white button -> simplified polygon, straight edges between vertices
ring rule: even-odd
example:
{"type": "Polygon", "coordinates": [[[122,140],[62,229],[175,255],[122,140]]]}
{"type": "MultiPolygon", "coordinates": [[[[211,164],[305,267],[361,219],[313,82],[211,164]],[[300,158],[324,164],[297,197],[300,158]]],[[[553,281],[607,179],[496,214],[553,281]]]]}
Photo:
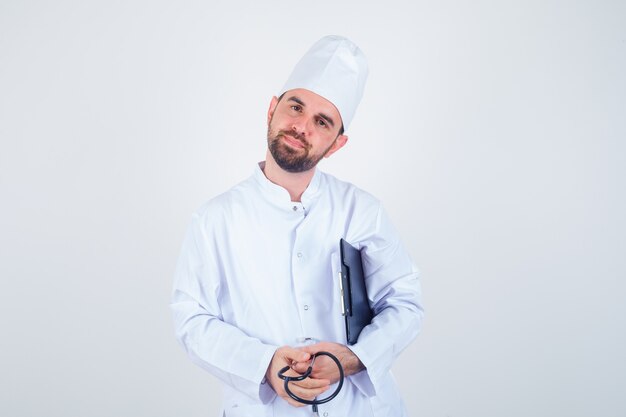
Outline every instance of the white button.
{"type": "Polygon", "coordinates": [[[293,211],[297,211],[298,209],[298,207],[297,206],[293,206],[293,211]]]}
{"type": "Polygon", "coordinates": [[[324,417],[328,417],[328,412],[324,412],[323,415],[324,417]]]}
{"type": "Polygon", "coordinates": [[[303,254],[299,252],[297,253],[297,257],[302,258],[303,254]]]}
{"type": "Polygon", "coordinates": [[[308,305],[304,305],[304,310],[308,310],[309,308],[309,306],[308,305]]]}

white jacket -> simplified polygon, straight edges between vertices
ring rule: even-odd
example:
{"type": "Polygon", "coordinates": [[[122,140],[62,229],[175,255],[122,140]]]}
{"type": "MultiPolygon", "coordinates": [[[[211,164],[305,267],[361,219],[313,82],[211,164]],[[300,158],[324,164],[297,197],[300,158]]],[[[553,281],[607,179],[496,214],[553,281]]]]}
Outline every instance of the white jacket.
{"type": "Polygon", "coordinates": [[[194,214],[183,245],[176,271],[171,305],[177,337],[194,362],[224,382],[223,415],[228,416],[311,416],[311,407],[295,408],[277,396],[263,378],[275,350],[282,345],[296,346],[298,338],[307,337],[346,344],[345,325],[341,310],[338,276],[340,270],[339,239],[343,238],[362,251],[367,290],[375,318],[362,332],[357,343],[349,347],[360,359],[367,369],[347,378],[338,397],[319,407],[319,416],[405,416],[406,412],[390,371],[393,360],[415,337],[420,330],[422,315],[418,272],[400,242],[379,201],[366,192],[317,170],[300,203],[291,202],[288,191],[268,181],[261,170],[262,162],[250,178],[206,203],[194,214]]]}

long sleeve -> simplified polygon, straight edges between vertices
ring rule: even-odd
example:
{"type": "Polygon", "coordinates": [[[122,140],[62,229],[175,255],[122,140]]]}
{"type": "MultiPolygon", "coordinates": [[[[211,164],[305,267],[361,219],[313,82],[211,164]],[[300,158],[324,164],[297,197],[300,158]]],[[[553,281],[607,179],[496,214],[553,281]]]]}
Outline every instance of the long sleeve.
{"type": "Polygon", "coordinates": [[[419,281],[419,272],[402,246],[398,236],[382,207],[379,207],[374,232],[361,243],[362,254],[368,294],[375,316],[371,324],[364,328],[356,344],[350,347],[366,367],[365,371],[357,374],[352,377],[355,384],[367,395],[375,395],[381,381],[390,371],[393,361],[419,333],[423,314],[421,303],[421,291],[419,281]]]}
{"type": "Polygon", "coordinates": [[[275,393],[268,384],[263,383],[266,370],[277,347],[263,343],[259,340],[249,336],[237,327],[224,322],[220,306],[220,294],[223,283],[215,239],[209,238],[211,231],[207,231],[197,214],[193,217],[183,244],[175,274],[171,306],[177,338],[188,354],[192,361],[218,378],[225,383],[254,399],[266,404],[274,399],[275,393]]]}
{"type": "Polygon", "coordinates": [[[376,198],[354,186],[317,171],[299,203],[293,202],[285,189],[269,181],[259,165],[251,177],[226,192],[211,199],[194,214],[183,243],[175,274],[171,305],[177,338],[194,362],[224,383],[223,404],[226,415],[245,415],[304,416],[310,414],[310,408],[293,406],[278,397],[269,384],[263,382],[268,367],[277,348],[284,345],[294,346],[302,336],[342,343],[345,335],[338,281],[338,243],[340,236],[362,249],[368,296],[377,316],[363,331],[356,345],[350,347],[366,366],[365,370],[349,377],[337,398],[319,407],[321,414],[371,416],[404,415],[401,398],[389,372],[393,360],[406,347],[419,331],[422,312],[420,304],[417,272],[376,198]]]}

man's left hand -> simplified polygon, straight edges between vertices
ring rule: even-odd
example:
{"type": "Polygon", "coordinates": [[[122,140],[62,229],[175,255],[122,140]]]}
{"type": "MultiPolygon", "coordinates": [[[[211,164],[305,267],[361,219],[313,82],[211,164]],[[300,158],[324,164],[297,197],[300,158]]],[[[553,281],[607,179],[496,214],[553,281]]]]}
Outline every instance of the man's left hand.
{"type": "MultiPolygon", "coordinates": [[[[329,352],[337,358],[343,367],[344,375],[347,376],[357,373],[365,368],[359,359],[347,346],[331,342],[321,342],[316,344],[298,348],[300,350],[308,353],[312,355],[322,351],[329,352]]],[[[339,371],[333,360],[326,356],[316,357],[312,372],[310,377],[317,379],[325,379],[329,380],[331,384],[339,381],[339,371]]],[[[310,360],[305,362],[297,362],[292,365],[292,369],[301,374],[305,372],[310,364],[310,360]]]]}

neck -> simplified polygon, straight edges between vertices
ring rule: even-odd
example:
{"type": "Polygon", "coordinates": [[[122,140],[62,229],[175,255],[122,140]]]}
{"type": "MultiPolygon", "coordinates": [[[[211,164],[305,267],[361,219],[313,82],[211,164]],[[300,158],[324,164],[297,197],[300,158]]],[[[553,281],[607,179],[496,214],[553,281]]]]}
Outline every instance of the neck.
{"type": "Polygon", "coordinates": [[[300,202],[302,195],[310,183],[315,171],[315,167],[307,171],[296,173],[288,172],[279,167],[268,150],[267,150],[265,165],[263,172],[268,180],[286,189],[289,193],[292,202],[300,202]]]}

